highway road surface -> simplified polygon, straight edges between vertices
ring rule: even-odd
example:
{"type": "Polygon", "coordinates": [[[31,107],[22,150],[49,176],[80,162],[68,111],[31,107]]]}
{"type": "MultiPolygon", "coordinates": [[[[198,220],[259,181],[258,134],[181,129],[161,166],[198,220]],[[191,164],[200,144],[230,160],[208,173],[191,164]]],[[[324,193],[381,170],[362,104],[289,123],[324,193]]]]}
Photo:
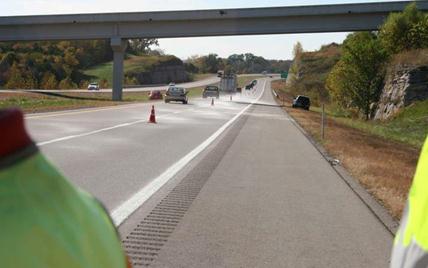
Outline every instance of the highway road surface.
{"type": "Polygon", "coordinates": [[[27,127],[43,152],[72,181],[101,200],[110,212],[124,241],[124,245],[135,267],[150,265],[154,267],[387,267],[393,238],[387,230],[337,174],[294,124],[292,120],[281,108],[277,107],[271,92],[269,79],[260,79],[255,90],[245,91],[242,96],[235,96],[231,102],[227,95],[211,104],[211,99],[194,98],[188,105],[155,103],[158,124],[147,124],[151,103],[126,105],[106,108],[27,115],[27,127]]]}

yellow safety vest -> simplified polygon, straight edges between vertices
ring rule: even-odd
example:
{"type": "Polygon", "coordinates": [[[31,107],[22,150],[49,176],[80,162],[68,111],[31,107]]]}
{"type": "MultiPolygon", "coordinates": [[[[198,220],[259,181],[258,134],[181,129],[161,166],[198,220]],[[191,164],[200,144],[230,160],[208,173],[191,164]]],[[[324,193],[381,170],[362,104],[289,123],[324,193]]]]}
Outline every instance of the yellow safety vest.
{"type": "Polygon", "coordinates": [[[398,231],[394,243],[394,247],[391,260],[391,268],[414,267],[428,268],[428,138],[427,138],[419,159],[415,175],[409,194],[407,205],[398,231]]]}
{"type": "Polygon", "coordinates": [[[29,155],[18,157],[14,156],[13,159],[0,158],[0,267],[17,268],[122,268],[127,267],[126,258],[114,226],[101,204],[88,194],[74,187],[36,150],[29,155]]]}

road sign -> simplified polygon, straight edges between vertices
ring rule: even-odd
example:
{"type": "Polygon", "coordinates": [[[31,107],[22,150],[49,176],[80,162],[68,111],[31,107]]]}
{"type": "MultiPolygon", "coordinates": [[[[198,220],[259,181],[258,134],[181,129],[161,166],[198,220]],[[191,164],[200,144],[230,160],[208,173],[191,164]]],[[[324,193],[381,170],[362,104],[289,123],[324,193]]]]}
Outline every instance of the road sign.
{"type": "Polygon", "coordinates": [[[281,74],[281,78],[286,79],[288,76],[288,72],[282,72],[281,74]]]}

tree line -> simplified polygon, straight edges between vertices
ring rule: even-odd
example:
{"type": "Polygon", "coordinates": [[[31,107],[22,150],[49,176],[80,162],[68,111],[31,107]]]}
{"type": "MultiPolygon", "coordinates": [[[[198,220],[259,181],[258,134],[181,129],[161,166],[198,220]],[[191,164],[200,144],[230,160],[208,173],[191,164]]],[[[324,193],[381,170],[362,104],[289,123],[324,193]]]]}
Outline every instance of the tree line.
{"type": "Polygon", "coordinates": [[[215,73],[220,70],[224,71],[226,73],[235,73],[239,74],[246,73],[260,73],[264,71],[275,73],[277,73],[288,70],[292,62],[288,60],[268,60],[260,56],[257,56],[251,53],[246,53],[244,54],[233,54],[226,58],[221,58],[216,54],[212,54],[201,56],[192,56],[185,61],[185,66],[186,70],[192,73],[215,73]]]}
{"type": "MultiPolygon", "coordinates": [[[[113,55],[109,40],[78,40],[76,41],[54,41],[32,42],[0,42],[0,86],[5,88],[16,89],[32,89],[36,88],[49,89],[54,89],[58,88],[63,89],[83,87],[92,79],[83,74],[82,70],[101,63],[112,61],[113,55]]],[[[157,39],[137,39],[133,40],[128,40],[127,53],[139,55],[151,52],[150,46],[157,45],[157,39]]]]}

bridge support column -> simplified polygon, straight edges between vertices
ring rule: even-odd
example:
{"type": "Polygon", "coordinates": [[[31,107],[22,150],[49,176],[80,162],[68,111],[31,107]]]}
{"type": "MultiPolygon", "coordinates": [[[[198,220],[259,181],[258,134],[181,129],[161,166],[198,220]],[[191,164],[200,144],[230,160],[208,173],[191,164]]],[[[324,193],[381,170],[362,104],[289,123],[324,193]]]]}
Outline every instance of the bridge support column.
{"type": "Polygon", "coordinates": [[[124,60],[124,56],[127,44],[127,41],[117,37],[111,39],[111,45],[113,52],[113,77],[112,100],[115,101],[122,101],[123,82],[124,78],[123,76],[124,60]]]}

